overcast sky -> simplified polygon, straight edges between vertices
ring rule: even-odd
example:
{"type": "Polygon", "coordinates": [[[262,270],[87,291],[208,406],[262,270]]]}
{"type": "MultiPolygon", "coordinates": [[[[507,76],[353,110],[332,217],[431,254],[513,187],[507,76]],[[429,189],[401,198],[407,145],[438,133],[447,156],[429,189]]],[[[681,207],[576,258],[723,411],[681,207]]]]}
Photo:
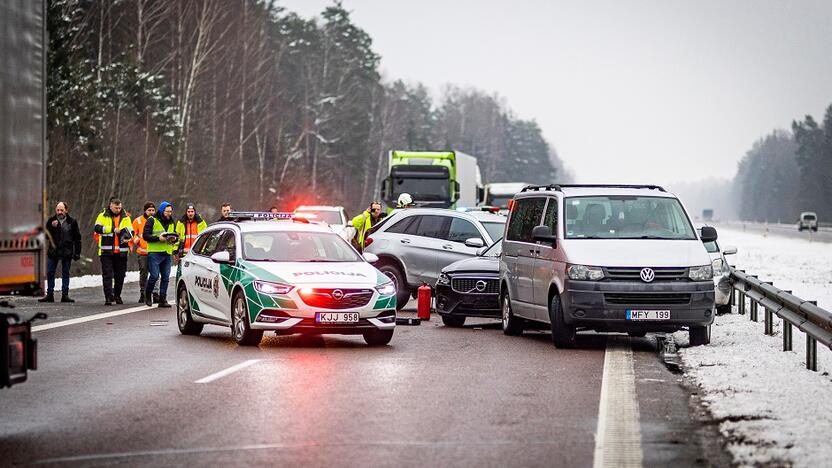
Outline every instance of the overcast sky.
{"type": "MultiPolygon", "coordinates": [[[[343,0],[354,21],[372,36],[375,50],[381,55],[384,77],[424,83],[438,95],[444,83],[468,85],[501,94],[518,117],[535,119],[580,182],[665,183],[697,180],[709,177],[733,178],[737,162],[758,138],[776,128],[790,128],[791,121],[810,113],[819,120],[832,97],[832,0],[700,0],[586,1],[522,0],[502,1],[446,0],[343,0]]],[[[279,0],[282,5],[306,17],[319,14],[330,0],[279,0]]]]}

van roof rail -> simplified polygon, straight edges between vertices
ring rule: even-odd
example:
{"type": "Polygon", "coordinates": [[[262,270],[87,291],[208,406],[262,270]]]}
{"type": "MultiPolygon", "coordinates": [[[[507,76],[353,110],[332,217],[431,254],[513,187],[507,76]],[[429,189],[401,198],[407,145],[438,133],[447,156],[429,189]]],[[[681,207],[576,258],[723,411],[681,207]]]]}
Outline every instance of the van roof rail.
{"type": "Polygon", "coordinates": [[[520,192],[545,190],[562,191],[563,188],[615,188],[638,189],[642,189],[657,190],[663,192],[667,192],[662,186],[656,185],[623,184],[550,184],[548,185],[529,185],[523,188],[520,192]]]}

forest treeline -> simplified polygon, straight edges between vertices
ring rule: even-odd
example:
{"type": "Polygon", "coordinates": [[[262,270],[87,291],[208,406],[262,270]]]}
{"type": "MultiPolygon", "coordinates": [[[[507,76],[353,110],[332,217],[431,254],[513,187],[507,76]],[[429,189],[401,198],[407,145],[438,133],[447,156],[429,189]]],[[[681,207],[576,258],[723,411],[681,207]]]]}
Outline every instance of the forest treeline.
{"type": "Polygon", "coordinates": [[[48,197],[50,202],[66,199],[81,222],[89,225],[111,195],[120,196],[135,215],[145,200],[195,203],[209,217],[221,202],[231,202],[236,209],[292,208],[297,202],[342,204],[353,212],[375,198],[387,168],[387,151],[393,149],[435,150],[456,149],[478,157],[486,181],[550,182],[565,176],[559,159],[535,122],[516,117],[498,95],[449,84],[435,102],[424,85],[382,79],[371,37],[351,20],[349,12],[336,1],[315,19],[305,19],[281,7],[279,2],[256,0],[49,0],[48,5],[49,54],[48,59],[48,197]]]}
{"type": "Polygon", "coordinates": [[[793,121],[791,131],[777,130],[757,141],[740,162],[734,182],[741,219],[760,222],[795,223],[801,211],[815,211],[821,222],[832,222],[832,104],[826,110],[823,121],[819,123],[809,114],[802,120],[793,121]]]}

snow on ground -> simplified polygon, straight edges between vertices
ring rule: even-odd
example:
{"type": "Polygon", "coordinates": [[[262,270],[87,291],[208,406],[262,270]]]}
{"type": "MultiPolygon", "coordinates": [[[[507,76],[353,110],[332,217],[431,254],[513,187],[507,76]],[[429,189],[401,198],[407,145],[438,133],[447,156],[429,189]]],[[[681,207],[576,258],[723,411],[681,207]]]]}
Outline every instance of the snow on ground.
{"type": "MultiPolygon", "coordinates": [[[[782,352],[781,321],[775,317],[775,335],[770,337],[763,335],[763,314],[761,309],[759,322],[750,321],[750,315],[733,314],[717,317],[712,330],[711,345],[680,349],[686,375],[701,388],[702,400],[718,423],[720,430],[728,441],[727,448],[740,466],[758,466],[762,465],[827,466],[832,458],[832,351],[820,345],[818,349],[818,373],[805,369],[805,334],[793,328],[794,351],[782,352]]],[[[809,299],[817,299],[822,307],[832,309],[832,244],[744,232],[725,228],[718,228],[721,246],[734,245],[740,249],[737,257],[728,261],[782,289],[792,289],[797,296],[809,299]]],[[[681,332],[674,335],[680,346],[687,346],[687,334],[681,332]]]]}
{"type": "MultiPolygon", "coordinates": [[[[91,287],[98,287],[102,286],[102,279],[101,275],[82,275],[84,276],[70,278],[70,290],[91,287]]],[[[125,283],[139,281],[139,271],[128,271],[125,278],[125,283]]],[[[56,278],[55,283],[55,292],[61,292],[63,282],[61,278],[56,278]]],[[[174,277],[176,273],[176,268],[171,268],[171,277],[174,277]]],[[[44,290],[46,289],[46,285],[44,283],[44,290]]]]}

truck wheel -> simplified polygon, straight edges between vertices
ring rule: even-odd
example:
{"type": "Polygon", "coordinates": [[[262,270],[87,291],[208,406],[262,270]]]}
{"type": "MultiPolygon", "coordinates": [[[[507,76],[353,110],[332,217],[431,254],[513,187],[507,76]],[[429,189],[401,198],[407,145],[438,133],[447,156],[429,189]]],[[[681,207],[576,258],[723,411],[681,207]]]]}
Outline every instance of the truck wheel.
{"type": "Polygon", "coordinates": [[[466,320],[465,316],[441,315],[441,318],[444,325],[448,327],[458,328],[463,326],[466,320]]]}
{"type": "Polygon", "coordinates": [[[505,335],[510,336],[518,336],[523,333],[524,325],[521,319],[514,316],[511,307],[510,295],[507,292],[503,294],[502,304],[502,328],[505,335]]]}
{"type": "Polygon", "coordinates": [[[180,332],[184,335],[199,335],[203,329],[204,324],[195,322],[191,314],[188,293],[185,286],[183,285],[178,289],[177,298],[177,321],[180,332]]]}
{"type": "Polygon", "coordinates": [[[396,288],[396,311],[403,309],[408,302],[411,294],[408,287],[404,276],[397,266],[387,263],[385,263],[378,268],[380,272],[381,272],[392,280],[396,288]]]}
{"type": "Polygon", "coordinates": [[[263,330],[252,330],[249,325],[248,320],[248,313],[245,296],[241,292],[237,292],[232,303],[232,335],[239,346],[258,346],[263,336],[263,330]]]}
{"type": "Polygon", "coordinates": [[[554,295],[549,308],[550,319],[552,331],[552,339],[556,348],[574,348],[576,344],[576,331],[575,327],[569,325],[564,321],[562,305],[558,295],[554,295]]]}
{"type": "Polygon", "coordinates": [[[699,346],[706,345],[710,343],[710,331],[709,327],[705,326],[690,326],[689,329],[689,340],[690,346],[699,346]]]}
{"type": "Polygon", "coordinates": [[[363,334],[364,339],[367,344],[371,346],[382,346],[386,345],[391,341],[393,334],[394,330],[374,330],[372,331],[368,331],[363,334]]]}

